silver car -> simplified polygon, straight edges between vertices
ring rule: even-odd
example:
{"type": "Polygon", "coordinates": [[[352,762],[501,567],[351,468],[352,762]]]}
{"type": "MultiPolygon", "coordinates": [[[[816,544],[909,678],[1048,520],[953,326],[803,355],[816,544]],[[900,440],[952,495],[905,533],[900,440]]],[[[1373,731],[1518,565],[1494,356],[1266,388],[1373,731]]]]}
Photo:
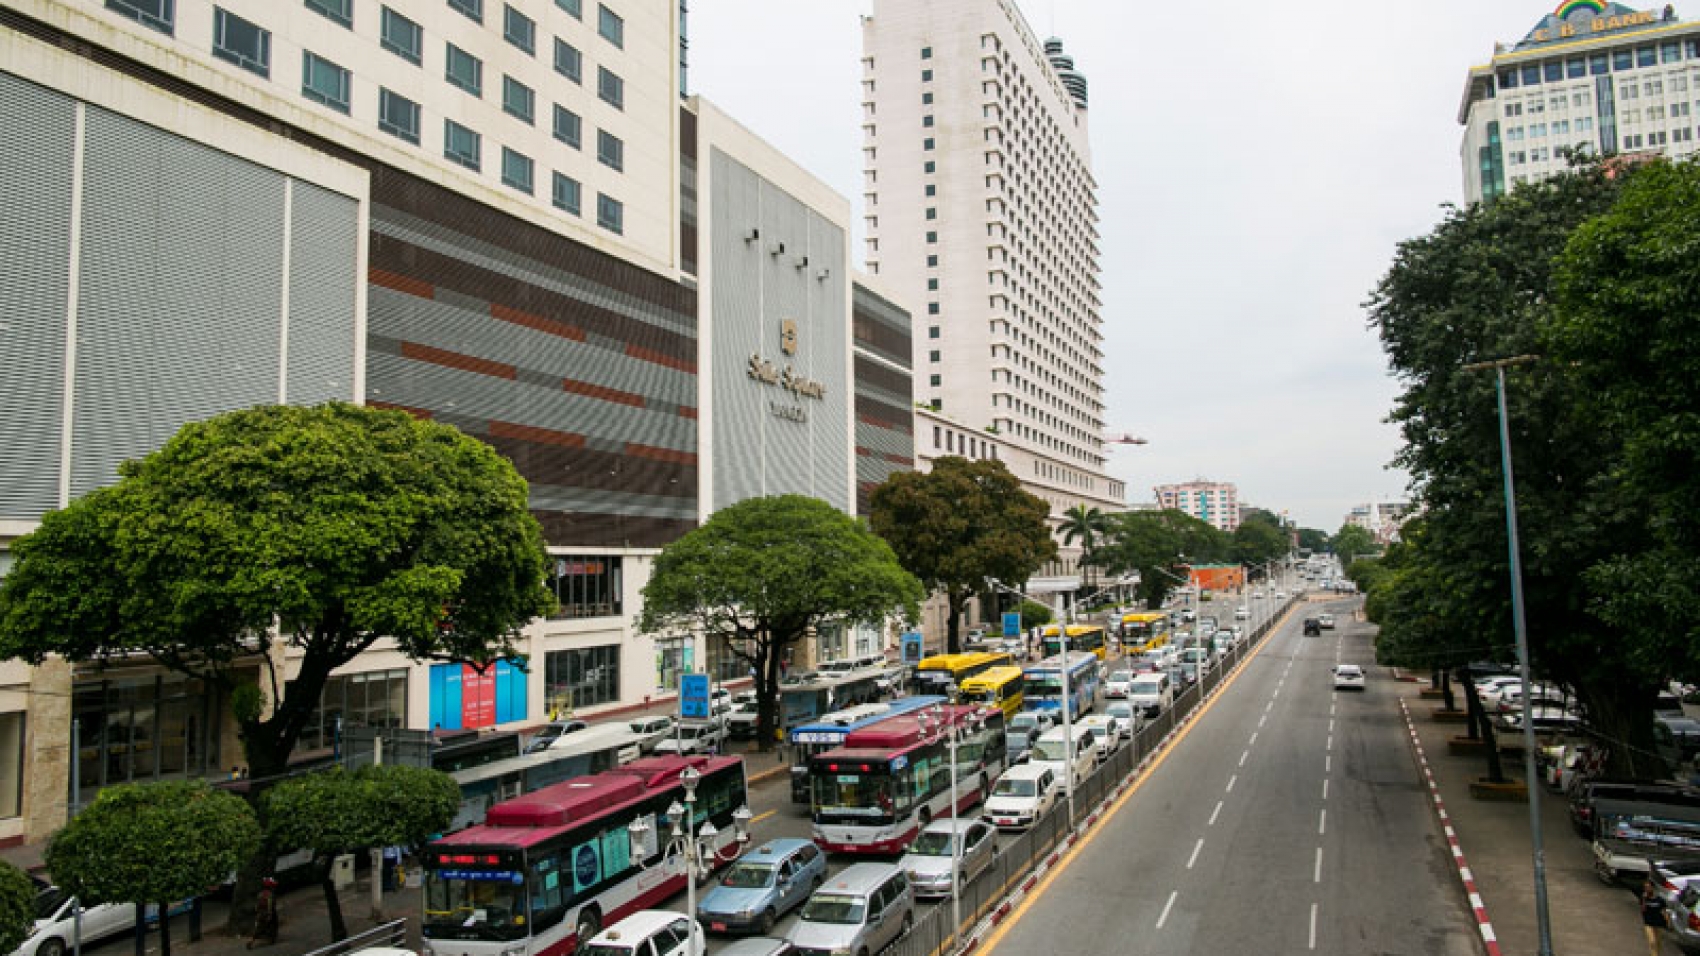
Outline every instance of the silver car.
{"type": "Polygon", "coordinates": [[[997,851],[994,827],[979,820],[956,818],[932,821],[918,835],[896,865],[907,875],[917,898],[947,897],[951,894],[953,857],[960,855],[960,884],[966,886],[995,862],[997,851]]]}
{"type": "Polygon", "coordinates": [[[914,922],[914,893],[905,873],[893,864],[865,862],[851,865],[814,893],[802,909],[799,920],[787,935],[798,951],[799,956],[873,956],[910,929],[914,922]]]}

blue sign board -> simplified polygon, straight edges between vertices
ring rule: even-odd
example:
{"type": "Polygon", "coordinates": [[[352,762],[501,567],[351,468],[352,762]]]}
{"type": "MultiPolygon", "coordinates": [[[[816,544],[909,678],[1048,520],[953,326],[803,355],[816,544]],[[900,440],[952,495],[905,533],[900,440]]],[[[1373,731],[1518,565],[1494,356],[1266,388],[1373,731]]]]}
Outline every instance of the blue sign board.
{"type": "Polygon", "coordinates": [[[710,685],[709,675],[702,673],[691,673],[682,675],[681,680],[680,709],[681,717],[685,719],[707,719],[709,715],[710,685]]]}
{"type": "Polygon", "coordinates": [[[1018,637],[1021,633],[1021,616],[1019,612],[1004,612],[1002,616],[1003,632],[1004,637],[1018,637]]]}
{"type": "Polygon", "coordinates": [[[901,634],[901,663],[908,665],[918,664],[924,655],[923,633],[918,631],[912,631],[901,634]]]}

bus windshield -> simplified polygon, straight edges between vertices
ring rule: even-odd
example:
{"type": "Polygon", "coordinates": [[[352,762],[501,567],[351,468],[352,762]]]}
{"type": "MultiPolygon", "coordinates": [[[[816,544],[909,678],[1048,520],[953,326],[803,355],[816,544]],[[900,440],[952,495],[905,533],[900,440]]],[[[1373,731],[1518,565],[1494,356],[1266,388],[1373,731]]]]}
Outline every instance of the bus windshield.
{"type": "Polygon", "coordinates": [[[473,878],[452,878],[435,871],[426,870],[424,936],[442,939],[501,941],[523,939],[528,934],[523,883],[513,882],[519,874],[502,871],[462,873],[473,878]]]}
{"type": "Polygon", "coordinates": [[[978,703],[994,705],[999,702],[998,689],[986,689],[976,688],[974,689],[965,689],[959,692],[958,701],[965,704],[978,703]]]}
{"type": "Polygon", "coordinates": [[[876,817],[889,814],[893,806],[893,781],[889,775],[882,773],[841,773],[817,766],[813,780],[813,808],[815,813],[842,816],[863,816],[876,817]]]}
{"type": "Polygon", "coordinates": [[[1029,676],[1026,683],[1026,695],[1030,698],[1046,699],[1051,698],[1060,698],[1062,694],[1062,680],[1061,675],[1051,674],[1038,676],[1029,676]]]}

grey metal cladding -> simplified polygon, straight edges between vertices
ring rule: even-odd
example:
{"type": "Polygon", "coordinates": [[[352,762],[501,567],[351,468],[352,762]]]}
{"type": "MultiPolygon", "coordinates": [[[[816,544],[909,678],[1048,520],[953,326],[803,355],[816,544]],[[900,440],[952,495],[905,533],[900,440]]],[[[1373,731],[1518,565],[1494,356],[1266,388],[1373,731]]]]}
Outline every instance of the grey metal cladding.
{"type": "Polygon", "coordinates": [[[857,282],[852,284],[852,305],[854,320],[859,330],[855,345],[905,368],[913,368],[913,357],[910,346],[915,323],[909,311],[857,282]]]}
{"type": "Polygon", "coordinates": [[[7,130],[8,152],[0,167],[0,342],[0,368],[5,368],[6,382],[0,416],[0,519],[34,520],[58,505],[66,333],[75,103],[70,98],[0,72],[0,128],[7,130]]]}
{"type": "Polygon", "coordinates": [[[78,495],[114,481],[117,462],[151,452],[185,423],[233,409],[273,402],[277,396],[284,180],[279,174],[92,106],[86,108],[85,176],[71,494],[78,495]]]}
{"type": "Polygon", "coordinates": [[[707,256],[713,280],[711,288],[713,355],[712,381],[714,446],[712,458],[714,498],[710,505],[715,510],[765,493],[763,449],[770,418],[760,390],[746,374],[746,362],[761,349],[761,261],[766,257],[767,235],[761,231],[759,187],[755,177],[716,149],[710,159],[712,197],[707,256]]]}
{"type": "Polygon", "coordinates": [[[286,383],[286,399],[293,404],[314,404],[333,399],[353,401],[356,366],[356,315],[359,242],[359,208],[356,200],[305,182],[295,181],[292,186],[289,273],[288,361],[286,383]]]}

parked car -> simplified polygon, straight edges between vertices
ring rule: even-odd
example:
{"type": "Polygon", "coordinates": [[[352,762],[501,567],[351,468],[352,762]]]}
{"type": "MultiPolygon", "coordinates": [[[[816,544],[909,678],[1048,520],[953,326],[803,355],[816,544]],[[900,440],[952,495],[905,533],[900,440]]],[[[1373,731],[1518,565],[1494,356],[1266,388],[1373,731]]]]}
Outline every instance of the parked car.
{"type": "Polygon", "coordinates": [[[582,719],[563,719],[548,722],[530,738],[526,746],[525,753],[535,753],[545,751],[568,735],[586,728],[590,725],[582,719]]]}
{"type": "Polygon", "coordinates": [[[1510,732],[1522,732],[1526,718],[1532,723],[1536,733],[1576,733],[1583,729],[1584,721],[1580,714],[1562,707],[1537,705],[1527,710],[1502,714],[1497,718],[1501,729],[1510,732]]]}
{"type": "Polygon", "coordinates": [[[726,717],[726,721],[728,737],[732,739],[752,739],[756,736],[759,719],[759,711],[756,701],[750,700],[737,703],[726,717]]]}
{"type": "Polygon", "coordinates": [[[787,936],[797,948],[820,954],[847,954],[851,956],[872,956],[910,929],[914,922],[914,893],[903,870],[889,863],[862,862],[851,865],[834,877],[805,903],[798,921],[787,936]]]}
{"type": "Polygon", "coordinates": [[[1700,722],[1688,717],[1656,713],[1654,721],[1654,739],[1656,748],[1675,774],[1679,774],[1693,765],[1695,758],[1700,755],[1700,722]]]}
{"type": "Polygon", "coordinates": [[[672,716],[651,716],[631,720],[628,724],[630,731],[643,737],[639,747],[644,754],[652,754],[658,742],[672,733],[674,722],[672,716]]]}
{"type": "MultiPolygon", "coordinates": [[[[11,956],[60,956],[72,950],[75,901],[61,889],[32,877],[36,891],[34,924],[28,935],[11,956]]],[[[81,938],[85,944],[133,931],[136,921],[136,909],[133,903],[110,903],[84,908],[81,917],[81,938]]]]}
{"type": "Polygon", "coordinates": [[[1366,687],[1366,678],[1361,666],[1354,664],[1340,664],[1333,667],[1333,685],[1335,690],[1353,690],[1364,691],[1366,687]]]}
{"type": "Polygon", "coordinates": [[[704,956],[705,941],[701,926],[678,913],[664,910],[641,910],[630,915],[604,930],[577,951],[577,956],[704,956]]]}
{"type": "Polygon", "coordinates": [[[809,839],[774,839],[746,853],[726,869],[719,882],[699,900],[697,917],[712,933],[754,932],[761,936],[769,933],[779,918],[804,903],[812,892],[825,882],[827,875],[826,855],[809,839]]]}
{"type": "Polygon", "coordinates": [[[1119,669],[1110,673],[1104,684],[1104,697],[1112,699],[1126,699],[1135,673],[1131,670],[1119,669]]]}
{"type": "Polygon", "coordinates": [[[930,822],[916,837],[896,865],[907,875],[916,897],[948,897],[952,890],[953,861],[960,859],[959,886],[966,886],[993,864],[998,851],[994,827],[984,822],[966,818],[947,818],[930,822]]]}
{"type": "Polygon", "coordinates": [[[1052,810],[1062,788],[1054,770],[1047,765],[1025,764],[1012,767],[999,778],[982,808],[982,817],[1000,829],[1024,828],[1052,810]]]}
{"type": "Polygon", "coordinates": [[[1073,727],[1083,728],[1092,733],[1096,745],[1098,762],[1103,763],[1122,744],[1123,736],[1115,719],[1106,714],[1094,714],[1081,717],[1071,723],[1073,727]]]}
{"type": "Polygon", "coordinates": [[[656,755],[680,755],[705,754],[716,751],[726,743],[727,729],[723,719],[717,718],[707,721],[685,721],[678,724],[673,733],[657,742],[653,751],[656,755]]]}

